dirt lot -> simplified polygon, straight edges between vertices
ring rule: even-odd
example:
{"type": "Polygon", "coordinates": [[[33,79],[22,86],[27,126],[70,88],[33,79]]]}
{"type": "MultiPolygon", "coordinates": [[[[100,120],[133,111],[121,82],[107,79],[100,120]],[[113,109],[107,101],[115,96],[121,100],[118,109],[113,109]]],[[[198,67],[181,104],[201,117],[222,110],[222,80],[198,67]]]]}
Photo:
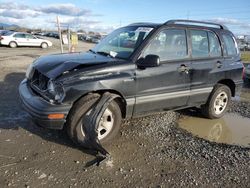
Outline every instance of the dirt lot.
{"type": "MultiPolygon", "coordinates": [[[[64,131],[56,131],[43,129],[33,124],[26,112],[21,109],[18,96],[18,85],[24,77],[27,66],[36,58],[42,55],[59,52],[58,41],[53,40],[56,46],[43,50],[39,48],[22,48],[12,49],[5,47],[0,47],[0,146],[0,187],[181,187],[194,187],[250,187],[250,123],[248,128],[246,122],[250,122],[250,92],[249,86],[245,86],[241,95],[234,99],[229,112],[221,124],[200,118],[192,121],[199,116],[199,112],[192,110],[176,112],[171,111],[142,118],[124,121],[120,134],[114,142],[106,147],[113,157],[103,163],[99,167],[93,166],[86,168],[85,164],[95,158],[82,149],[75,146],[69,139],[64,131]],[[239,122],[244,122],[244,128],[241,132],[246,134],[234,133],[239,125],[238,121],[232,124],[228,125],[227,117],[233,116],[240,118],[239,122]],[[202,130],[207,129],[201,138],[193,136],[190,124],[195,126],[199,123],[202,130]],[[191,122],[178,126],[178,122],[191,118],[191,122]],[[207,122],[210,127],[202,128],[207,122]]],[[[78,50],[84,51],[90,48],[91,44],[80,42],[78,50]]]]}

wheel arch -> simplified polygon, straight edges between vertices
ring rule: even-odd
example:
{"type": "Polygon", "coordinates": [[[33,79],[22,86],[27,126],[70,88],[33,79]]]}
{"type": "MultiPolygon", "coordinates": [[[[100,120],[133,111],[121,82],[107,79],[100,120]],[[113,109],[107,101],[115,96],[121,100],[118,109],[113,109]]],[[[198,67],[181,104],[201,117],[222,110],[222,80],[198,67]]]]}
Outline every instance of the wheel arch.
{"type": "Polygon", "coordinates": [[[233,98],[235,95],[235,90],[236,86],[233,80],[229,79],[222,79],[224,80],[220,80],[218,83],[218,84],[222,84],[228,86],[230,88],[232,96],[233,98]]]}
{"type": "Polygon", "coordinates": [[[17,47],[18,45],[18,43],[17,42],[12,40],[13,41],[10,41],[8,45],[12,44],[10,43],[15,43],[17,47]]]}
{"type": "Polygon", "coordinates": [[[41,46],[44,44],[46,44],[48,47],[49,45],[46,41],[42,41],[40,45],[41,46]]]}
{"type": "Polygon", "coordinates": [[[122,114],[122,118],[125,118],[126,117],[126,113],[127,103],[124,96],[119,92],[115,90],[109,89],[100,89],[102,90],[97,90],[88,92],[79,97],[77,100],[75,100],[72,106],[76,103],[82,98],[88,95],[94,94],[98,94],[101,95],[105,93],[106,92],[110,92],[110,93],[118,95],[119,97],[114,100],[118,103],[118,104],[120,108],[122,114]]]}

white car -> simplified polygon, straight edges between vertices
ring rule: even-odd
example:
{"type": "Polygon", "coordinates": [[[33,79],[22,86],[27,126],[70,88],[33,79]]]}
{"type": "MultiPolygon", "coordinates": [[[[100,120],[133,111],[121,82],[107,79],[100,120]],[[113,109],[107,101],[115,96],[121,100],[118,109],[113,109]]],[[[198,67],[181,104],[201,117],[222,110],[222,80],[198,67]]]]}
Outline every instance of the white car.
{"type": "Polygon", "coordinates": [[[51,46],[52,46],[52,42],[51,42],[47,40],[41,39],[28,33],[19,32],[15,32],[9,31],[0,36],[0,44],[3,45],[9,46],[12,48],[14,48],[18,46],[39,46],[42,48],[47,48],[51,46]]]}

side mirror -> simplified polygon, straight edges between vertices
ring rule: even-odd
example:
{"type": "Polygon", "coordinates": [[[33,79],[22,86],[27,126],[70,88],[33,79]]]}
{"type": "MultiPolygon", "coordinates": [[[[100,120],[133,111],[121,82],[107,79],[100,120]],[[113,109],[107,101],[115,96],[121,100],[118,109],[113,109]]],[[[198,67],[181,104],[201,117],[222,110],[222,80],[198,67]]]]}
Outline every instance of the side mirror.
{"type": "Polygon", "coordinates": [[[139,68],[144,69],[150,67],[158,67],[160,64],[160,57],[157,55],[148,55],[144,58],[140,58],[136,63],[138,67],[139,68]]]}

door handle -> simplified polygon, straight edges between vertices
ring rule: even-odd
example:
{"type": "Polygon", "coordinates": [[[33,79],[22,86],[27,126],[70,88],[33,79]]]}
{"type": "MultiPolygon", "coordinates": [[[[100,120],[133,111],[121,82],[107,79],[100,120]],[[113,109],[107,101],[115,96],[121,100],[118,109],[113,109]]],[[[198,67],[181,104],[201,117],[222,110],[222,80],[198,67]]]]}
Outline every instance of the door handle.
{"type": "Polygon", "coordinates": [[[217,61],[216,66],[218,67],[216,68],[221,68],[222,66],[222,62],[221,61],[217,61]]]}
{"type": "Polygon", "coordinates": [[[190,71],[189,67],[183,64],[178,68],[178,72],[186,72],[184,73],[189,74],[189,69],[190,71]]]}

